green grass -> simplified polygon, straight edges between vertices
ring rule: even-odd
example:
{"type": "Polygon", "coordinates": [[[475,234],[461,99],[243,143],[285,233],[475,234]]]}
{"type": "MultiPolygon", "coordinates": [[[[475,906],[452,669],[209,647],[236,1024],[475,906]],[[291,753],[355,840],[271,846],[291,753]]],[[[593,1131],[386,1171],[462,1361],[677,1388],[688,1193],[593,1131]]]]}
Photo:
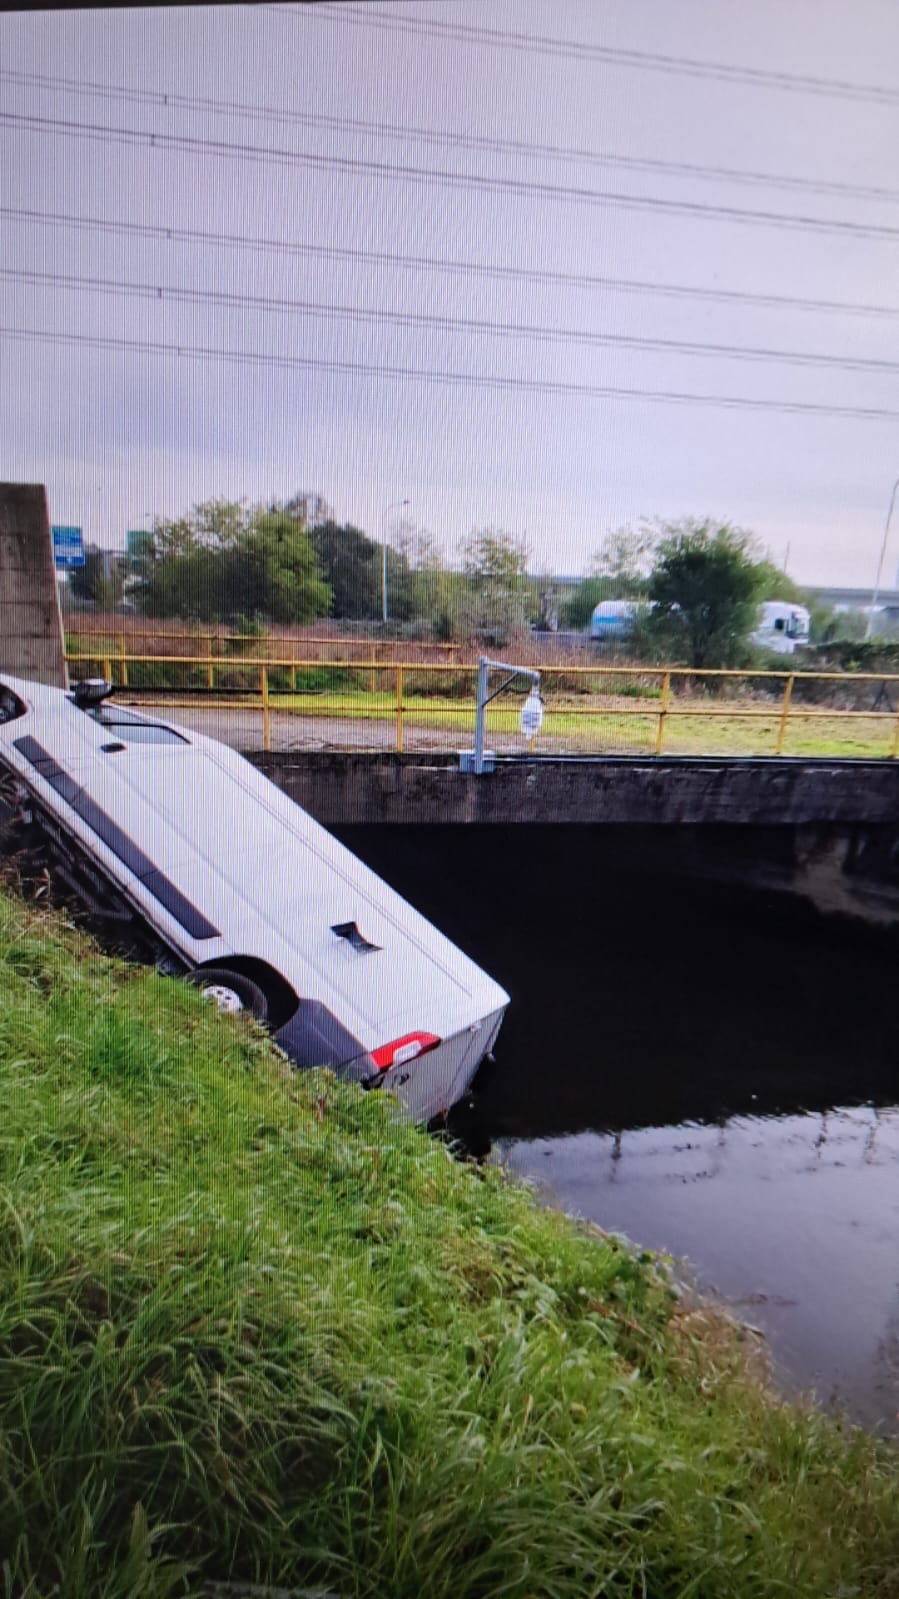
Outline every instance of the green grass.
{"type": "Polygon", "coordinates": [[[292,1074],[253,1025],[219,1018],[185,985],[111,961],[59,923],[0,892],[0,1216],[0,1592],[8,1599],[148,1599],[204,1593],[207,1580],[321,1586],[345,1596],[453,1599],[581,1599],[590,1595],[691,1599],[882,1596],[899,1593],[897,1458],[888,1446],[773,1398],[747,1364],[743,1337],[723,1316],[675,1297],[662,1263],[548,1210],[498,1172],[461,1164],[382,1097],[339,1085],[329,1073],[292,1074]]]}

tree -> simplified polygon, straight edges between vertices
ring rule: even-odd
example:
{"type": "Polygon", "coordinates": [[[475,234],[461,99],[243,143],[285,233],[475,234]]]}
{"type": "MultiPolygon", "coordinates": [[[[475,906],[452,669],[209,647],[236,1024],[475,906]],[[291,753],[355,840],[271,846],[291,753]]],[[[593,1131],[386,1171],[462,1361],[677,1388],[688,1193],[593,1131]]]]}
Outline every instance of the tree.
{"type": "Polygon", "coordinates": [[[266,512],[256,517],[249,528],[238,536],[232,546],[221,553],[223,614],[257,616],[277,623],[304,623],[327,613],[331,603],[331,589],[322,576],[310,538],[285,512],[266,512]]]}
{"type": "Polygon", "coordinates": [[[323,577],[307,533],[284,511],[246,510],[242,503],[215,501],[194,510],[205,514],[165,525],[161,547],[156,545],[154,528],[154,557],[146,569],[136,598],[144,614],[207,621],[235,621],[242,616],[256,616],[273,622],[305,622],[328,612],[332,592],[323,577]]]}
{"type": "Polygon", "coordinates": [[[269,508],[273,510],[283,509],[296,520],[300,521],[308,531],[326,522],[334,522],[333,513],[329,504],[319,492],[302,490],[295,493],[281,506],[276,502],[269,508]]]}
{"type": "Polygon", "coordinates": [[[152,559],[162,559],[189,554],[201,548],[218,549],[230,548],[251,525],[254,513],[249,509],[245,500],[231,501],[221,498],[213,499],[195,504],[188,515],[177,519],[155,518],[152,530],[152,559]]]}
{"type": "Polygon", "coordinates": [[[566,627],[583,629],[588,626],[596,605],[603,601],[646,597],[653,556],[660,535],[647,526],[635,530],[627,525],[610,532],[592,559],[590,575],[583,579],[569,596],[562,609],[562,620],[566,627]]]}
{"type": "Polygon", "coordinates": [[[645,525],[636,530],[629,526],[623,526],[610,532],[594,556],[591,565],[591,578],[603,580],[615,587],[602,597],[609,598],[627,598],[645,594],[659,535],[651,526],[645,525]]]}
{"type": "Polygon", "coordinates": [[[380,614],[381,550],[362,530],[350,524],[340,525],[331,519],[307,529],[307,534],[323,575],[332,592],[331,614],[338,619],[370,619],[380,614]]]}
{"type": "Polygon", "coordinates": [[[526,626],[530,616],[536,613],[532,582],[527,572],[531,552],[525,541],[503,531],[488,527],[473,531],[463,545],[462,556],[465,585],[458,597],[461,602],[460,613],[453,621],[456,634],[477,634],[496,642],[503,642],[515,631],[526,626]]]}
{"type": "Polygon", "coordinates": [[[789,603],[804,604],[803,592],[790,576],[772,561],[766,559],[756,563],[759,576],[759,597],[764,600],[781,600],[789,603]]]}
{"type": "Polygon", "coordinates": [[[435,623],[439,613],[446,603],[450,590],[449,576],[439,544],[430,531],[409,519],[404,519],[390,538],[391,547],[406,565],[399,597],[407,606],[409,618],[435,623]]]}
{"type": "Polygon", "coordinates": [[[767,565],[756,560],[757,544],[751,535],[730,525],[691,521],[668,525],[658,547],[657,559],[648,584],[649,597],[654,603],[653,612],[644,625],[647,636],[685,656],[692,666],[700,669],[738,664],[746,653],[746,640],[756,618],[756,608],[768,576],[767,565]]]}
{"type": "Polygon", "coordinates": [[[506,592],[519,592],[527,585],[527,569],[531,552],[525,541],[503,531],[488,527],[481,530],[474,530],[464,542],[462,552],[464,571],[475,583],[483,587],[491,584],[506,592]]]}
{"type": "Polygon", "coordinates": [[[125,574],[124,558],[111,551],[105,551],[95,545],[88,545],[85,550],[85,558],[83,566],[71,570],[68,576],[68,591],[73,598],[82,603],[92,604],[100,611],[114,610],[120,605],[123,597],[125,574]]]}

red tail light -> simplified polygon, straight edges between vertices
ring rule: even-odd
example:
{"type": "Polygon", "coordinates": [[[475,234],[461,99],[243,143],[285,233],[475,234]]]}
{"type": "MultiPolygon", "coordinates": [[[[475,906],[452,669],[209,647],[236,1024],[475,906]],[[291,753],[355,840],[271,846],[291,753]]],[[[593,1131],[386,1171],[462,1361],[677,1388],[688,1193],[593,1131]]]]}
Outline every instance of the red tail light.
{"type": "Polygon", "coordinates": [[[438,1047],[442,1041],[437,1035],[422,1031],[415,1031],[371,1051],[372,1058],[379,1071],[384,1071],[392,1067],[406,1063],[438,1047]]]}

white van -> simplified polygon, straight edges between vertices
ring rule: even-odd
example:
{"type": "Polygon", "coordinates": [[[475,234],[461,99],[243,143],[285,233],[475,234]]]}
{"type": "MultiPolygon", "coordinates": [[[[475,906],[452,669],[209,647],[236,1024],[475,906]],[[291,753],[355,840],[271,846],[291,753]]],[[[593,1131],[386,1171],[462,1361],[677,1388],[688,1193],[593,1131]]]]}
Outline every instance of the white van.
{"type": "Polygon", "coordinates": [[[53,870],[95,915],[148,930],[164,970],[187,973],[225,1010],[249,1009],[269,1026],[277,1043],[298,1066],[330,1065],[342,1076],[395,1091],[414,1120],[430,1121],[464,1096],[499,1030],[509,995],[388,886],[238,754],[219,743],[109,702],[108,683],[79,684],[72,693],[4,676],[0,680],[0,803],[36,836],[53,870]]]}
{"type": "MultiPolygon", "coordinates": [[[[758,605],[756,625],[748,637],[751,643],[777,654],[791,654],[808,645],[810,634],[810,612],[801,605],[780,601],[768,601],[758,605]]],[[[651,613],[654,608],[653,602],[621,600],[599,602],[591,615],[590,638],[597,642],[612,642],[629,639],[633,634],[640,617],[651,613]]]]}
{"type": "Polygon", "coordinates": [[[784,601],[767,601],[759,606],[756,627],[749,636],[751,643],[777,654],[792,654],[808,645],[810,637],[810,613],[804,606],[784,601]]]}

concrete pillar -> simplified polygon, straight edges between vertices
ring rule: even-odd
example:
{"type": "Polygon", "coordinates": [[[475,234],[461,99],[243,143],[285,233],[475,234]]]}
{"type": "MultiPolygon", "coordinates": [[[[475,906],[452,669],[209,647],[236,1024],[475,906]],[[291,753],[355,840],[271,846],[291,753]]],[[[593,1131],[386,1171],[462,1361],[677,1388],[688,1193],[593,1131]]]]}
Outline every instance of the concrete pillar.
{"type": "Polygon", "coordinates": [[[0,671],[56,687],[67,687],[62,620],[53,554],[46,490],[43,485],[0,483],[0,671]]]}

